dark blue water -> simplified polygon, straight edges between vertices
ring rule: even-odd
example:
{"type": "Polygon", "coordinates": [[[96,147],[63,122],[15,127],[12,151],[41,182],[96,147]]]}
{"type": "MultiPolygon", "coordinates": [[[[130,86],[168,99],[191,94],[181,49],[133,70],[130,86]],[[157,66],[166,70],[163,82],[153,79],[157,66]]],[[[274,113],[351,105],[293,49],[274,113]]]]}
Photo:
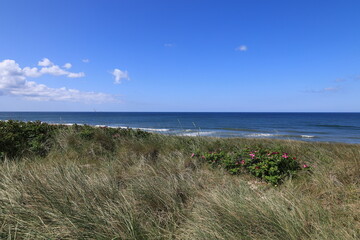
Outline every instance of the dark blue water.
{"type": "Polygon", "coordinates": [[[139,128],[147,131],[165,134],[172,134],[188,136],[242,137],[261,138],[274,138],[310,141],[340,142],[353,143],[360,143],[360,113],[149,113],[89,112],[0,112],[0,120],[7,120],[12,119],[16,120],[29,121],[38,120],[49,123],[103,125],[111,127],[124,127],[139,128]]]}

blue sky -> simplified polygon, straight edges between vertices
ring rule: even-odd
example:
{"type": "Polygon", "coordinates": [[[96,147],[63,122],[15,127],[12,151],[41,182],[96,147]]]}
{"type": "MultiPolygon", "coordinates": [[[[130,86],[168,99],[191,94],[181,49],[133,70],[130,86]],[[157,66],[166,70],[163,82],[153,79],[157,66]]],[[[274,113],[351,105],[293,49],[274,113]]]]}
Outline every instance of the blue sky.
{"type": "Polygon", "coordinates": [[[171,0],[112,0],[0,0],[0,111],[212,111],[261,112],[330,111],[360,111],[360,0],[312,1],[249,0],[245,1],[171,0]]]}

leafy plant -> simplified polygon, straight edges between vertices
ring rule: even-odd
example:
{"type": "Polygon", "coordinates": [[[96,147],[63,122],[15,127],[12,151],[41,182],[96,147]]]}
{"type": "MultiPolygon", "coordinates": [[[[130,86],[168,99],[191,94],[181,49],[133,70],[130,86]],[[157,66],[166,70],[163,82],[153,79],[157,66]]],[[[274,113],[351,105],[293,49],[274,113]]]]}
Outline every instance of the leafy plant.
{"type": "MultiPolygon", "coordinates": [[[[295,157],[292,156],[287,153],[278,151],[276,150],[260,148],[245,148],[236,152],[213,151],[215,152],[199,153],[191,155],[193,156],[197,156],[214,167],[222,167],[227,170],[231,174],[238,174],[242,172],[248,172],[255,176],[272,184],[277,185],[282,182],[286,178],[296,174],[297,171],[301,169],[300,164],[295,157]]],[[[309,165],[303,165],[303,168],[309,169],[309,165]]]]}

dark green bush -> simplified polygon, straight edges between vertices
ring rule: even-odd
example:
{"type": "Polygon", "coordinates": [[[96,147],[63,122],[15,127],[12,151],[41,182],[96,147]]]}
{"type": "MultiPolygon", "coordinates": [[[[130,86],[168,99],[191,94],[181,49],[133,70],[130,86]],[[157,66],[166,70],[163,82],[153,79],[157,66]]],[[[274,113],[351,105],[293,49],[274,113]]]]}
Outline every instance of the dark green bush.
{"type": "Polygon", "coordinates": [[[8,121],[0,121],[0,157],[4,157],[5,155],[11,158],[22,156],[31,153],[42,156],[46,155],[51,146],[55,130],[55,126],[40,122],[40,121],[31,122],[27,122],[15,121],[10,120],[8,121]]]}

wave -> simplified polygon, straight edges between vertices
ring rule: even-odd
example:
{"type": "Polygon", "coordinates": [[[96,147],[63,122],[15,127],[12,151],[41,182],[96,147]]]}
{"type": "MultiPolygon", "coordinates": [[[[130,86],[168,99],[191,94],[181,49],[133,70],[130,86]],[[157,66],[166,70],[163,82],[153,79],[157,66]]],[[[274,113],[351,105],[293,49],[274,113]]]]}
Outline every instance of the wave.
{"type": "MultiPolygon", "coordinates": [[[[70,126],[77,125],[82,126],[85,124],[73,123],[49,123],[47,124],[54,125],[59,125],[70,126]]],[[[45,121],[44,123],[46,123],[45,121]]]]}
{"type": "Polygon", "coordinates": [[[110,128],[114,128],[127,129],[131,127],[123,126],[106,126],[110,128]]]}
{"type": "Polygon", "coordinates": [[[310,135],[299,135],[303,138],[314,138],[316,136],[310,135]]]}
{"type": "Polygon", "coordinates": [[[247,134],[244,136],[249,137],[267,137],[278,136],[277,134],[263,133],[256,133],[252,134],[247,134]]]}
{"type": "Polygon", "coordinates": [[[109,127],[106,125],[95,125],[95,127],[101,127],[99,128],[109,127]]]}
{"type": "Polygon", "coordinates": [[[144,131],[157,132],[167,132],[171,130],[169,129],[154,128],[153,128],[137,128],[144,131]]]}
{"type": "Polygon", "coordinates": [[[195,132],[191,132],[183,133],[185,132],[181,133],[179,133],[176,135],[183,136],[212,136],[216,135],[216,132],[212,131],[195,131],[197,132],[193,131],[195,132]]]}
{"type": "Polygon", "coordinates": [[[311,135],[294,135],[282,134],[278,134],[262,133],[255,133],[251,134],[246,134],[245,137],[268,137],[285,138],[314,138],[317,136],[311,135]]]}
{"type": "Polygon", "coordinates": [[[263,132],[265,131],[253,129],[241,128],[217,128],[215,129],[223,130],[234,131],[249,132],[263,132]]]}
{"type": "Polygon", "coordinates": [[[280,135],[276,135],[276,137],[283,138],[303,138],[307,139],[316,138],[316,136],[314,135],[300,135],[284,134],[278,134],[280,135]]]}
{"type": "Polygon", "coordinates": [[[133,129],[137,129],[150,132],[165,132],[170,131],[170,129],[154,128],[141,128],[126,126],[107,125],[99,124],[93,125],[89,124],[71,123],[50,123],[48,124],[55,125],[63,125],[67,126],[80,125],[80,126],[85,125],[91,126],[99,128],[110,128],[129,129],[127,128],[133,129]]]}
{"type": "Polygon", "coordinates": [[[329,134],[328,132],[318,131],[312,131],[296,130],[288,130],[287,128],[286,132],[293,133],[300,133],[298,134],[302,133],[305,134],[303,133],[308,134],[306,133],[313,134],[317,134],[324,135],[329,134]]]}

